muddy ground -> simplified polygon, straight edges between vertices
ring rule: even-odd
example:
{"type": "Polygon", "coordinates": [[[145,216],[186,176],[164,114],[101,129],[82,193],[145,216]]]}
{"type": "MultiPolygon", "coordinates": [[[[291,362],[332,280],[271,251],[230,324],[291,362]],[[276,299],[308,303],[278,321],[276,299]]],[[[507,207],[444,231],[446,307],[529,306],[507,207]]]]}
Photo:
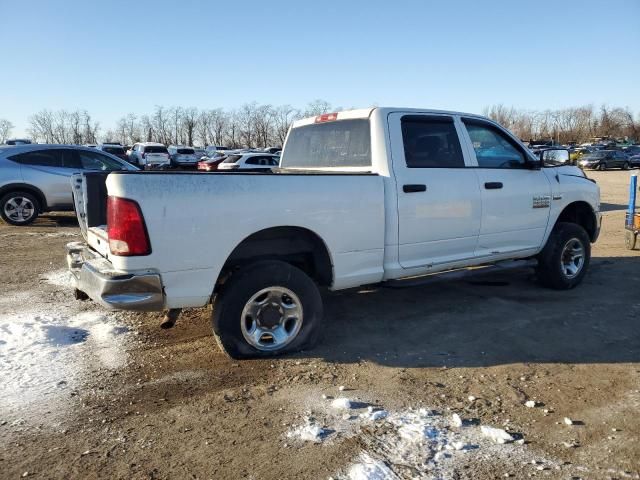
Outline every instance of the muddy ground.
{"type": "Polygon", "coordinates": [[[628,171],[588,172],[602,187],[603,232],[593,251],[591,268],[583,284],[570,292],[548,291],[531,282],[532,272],[501,274],[477,280],[407,288],[382,288],[325,294],[326,330],[324,343],[314,350],[283,359],[235,362],[222,355],[211,336],[208,310],[187,310],[173,330],[159,330],[159,314],[107,313],[89,302],[76,302],[64,279],[64,243],[80,239],[76,220],[68,215],[47,215],[29,227],[0,226],[0,351],[4,365],[0,404],[0,478],[230,478],[273,479],[340,478],[361,473],[363,478],[382,478],[375,468],[352,470],[364,455],[400,478],[562,478],[640,478],[640,251],[625,251],[623,226],[628,190],[628,171]],[[388,411],[391,419],[418,412],[435,426],[428,442],[410,440],[390,420],[372,421],[357,417],[367,406],[388,411]],[[479,424],[505,428],[519,442],[497,445],[479,433],[479,424]],[[287,434],[308,423],[326,429],[316,443],[287,434]],[[331,407],[332,397],[347,397],[356,403],[352,418],[331,407]],[[48,322],[43,337],[23,342],[30,329],[44,328],[37,322],[48,322]],[[449,420],[454,411],[464,419],[464,427],[454,427],[449,420]],[[457,437],[465,442],[459,451],[445,445],[457,437]],[[24,334],[12,329],[12,322],[23,322],[24,334]],[[30,356],[29,348],[42,348],[46,354],[30,356]],[[529,399],[537,402],[533,409],[523,405],[529,399]]]}

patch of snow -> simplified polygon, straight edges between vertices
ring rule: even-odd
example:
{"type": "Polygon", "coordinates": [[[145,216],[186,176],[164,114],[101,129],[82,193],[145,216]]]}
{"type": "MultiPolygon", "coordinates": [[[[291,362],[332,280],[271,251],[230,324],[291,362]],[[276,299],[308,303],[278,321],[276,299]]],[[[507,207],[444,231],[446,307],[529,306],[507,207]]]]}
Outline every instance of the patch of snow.
{"type": "Polygon", "coordinates": [[[346,410],[347,409],[351,409],[353,405],[350,399],[346,398],[337,398],[332,401],[331,404],[333,408],[346,410]]]}
{"type": "Polygon", "coordinates": [[[398,478],[383,461],[374,459],[367,452],[362,452],[359,457],[357,462],[352,465],[348,472],[347,477],[350,480],[394,480],[398,478]]]}
{"type": "Polygon", "coordinates": [[[502,429],[486,426],[481,426],[481,430],[482,434],[486,436],[498,444],[502,444],[515,441],[514,439],[509,433],[502,429]]]}
{"type": "Polygon", "coordinates": [[[528,408],[535,408],[536,406],[536,402],[532,400],[529,400],[525,402],[525,406],[528,408]]]}
{"type": "Polygon", "coordinates": [[[456,427],[454,428],[459,428],[463,426],[463,421],[460,416],[456,413],[454,413],[451,418],[451,426],[456,427]]]}
{"type": "Polygon", "coordinates": [[[386,410],[382,409],[375,410],[372,406],[367,408],[367,412],[364,412],[359,415],[360,418],[367,420],[374,421],[378,421],[387,418],[389,414],[386,410]]]}
{"type": "Polygon", "coordinates": [[[307,424],[298,427],[287,433],[287,437],[301,440],[307,442],[321,443],[327,435],[328,433],[326,430],[316,425],[307,423],[307,424]]]}
{"type": "Polygon", "coordinates": [[[568,417],[564,417],[564,419],[563,420],[566,425],[573,425],[574,422],[568,417]]]}
{"type": "Polygon", "coordinates": [[[114,318],[97,312],[86,312],[77,314],[56,312],[56,307],[28,309],[32,305],[23,305],[20,312],[3,315],[0,319],[0,385],[0,416],[14,415],[38,405],[51,411],[68,406],[69,390],[75,387],[89,368],[102,367],[113,369],[122,367],[126,361],[122,335],[128,329],[114,323],[114,318]]]}

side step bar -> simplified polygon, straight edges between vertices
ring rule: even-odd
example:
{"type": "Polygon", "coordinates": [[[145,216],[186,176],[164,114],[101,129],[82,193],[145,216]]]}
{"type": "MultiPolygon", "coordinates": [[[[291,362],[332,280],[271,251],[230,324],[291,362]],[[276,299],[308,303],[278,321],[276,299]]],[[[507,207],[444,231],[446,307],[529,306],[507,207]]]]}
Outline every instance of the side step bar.
{"type": "Polygon", "coordinates": [[[492,274],[500,273],[510,271],[534,268],[537,264],[537,260],[533,259],[526,259],[524,260],[507,260],[487,265],[481,265],[472,267],[450,270],[397,280],[390,280],[382,283],[382,287],[393,288],[406,288],[437,283],[445,281],[460,280],[466,280],[492,274]]]}

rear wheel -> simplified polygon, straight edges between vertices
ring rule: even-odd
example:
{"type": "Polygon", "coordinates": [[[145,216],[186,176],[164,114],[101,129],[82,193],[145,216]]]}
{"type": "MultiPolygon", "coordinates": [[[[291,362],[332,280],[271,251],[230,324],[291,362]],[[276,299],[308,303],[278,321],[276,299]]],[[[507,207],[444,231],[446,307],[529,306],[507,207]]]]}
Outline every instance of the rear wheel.
{"type": "Polygon", "coordinates": [[[634,232],[630,230],[626,230],[625,233],[625,245],[628,250],[634,250],[636,246],[637,240],[637,233],[634,232]]]}
{"type": "Polygon", "coordinates": [[[238,359],[274,356],[312,347],[320,338],[322,317],[322,301],[317,287],[313,280],[298,268],[281,261],[260,261],[245,267],[233,274],[216,297],[214,302],[212,320],[215,337],[223,351],[232,358],[238,359]]]}
{"type": "Polygon", "coordinates": [[[552,232],[543,250],[538,256],[537,278],[540,283],[546,287],[563,290],[573,288],[581,282],[585,275],[590,261],[590,241],[586,232],[581,226],[571,223],[558,223],[552,232]]]}
{"type": "Polygon", "coordinates": [[[16,191],[7,194],[0,199],[0,217],[7,223],[17,226],[23,226],[32,223],[38,216],[40,206],[38,201],[34,195],[26,192],[16,191]]]}
{"type": "Polygon", "coordinates": [[[598,170],[603,171],[607,170],[606,169],[606,163],[603,162],[598,165],[598,170]]]}
{"type": "Polygon", "coordinates": [[[622,169],[625,170],[629,170],[629,162],[624,162],[622,169]]]}

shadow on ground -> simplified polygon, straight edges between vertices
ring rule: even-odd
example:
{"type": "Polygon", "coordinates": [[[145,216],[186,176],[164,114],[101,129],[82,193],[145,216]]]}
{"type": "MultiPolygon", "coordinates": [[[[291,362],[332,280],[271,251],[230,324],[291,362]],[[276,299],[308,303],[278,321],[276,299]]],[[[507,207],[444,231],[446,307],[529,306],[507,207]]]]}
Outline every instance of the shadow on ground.
{"type": "Polygon", "coordinates": [[[362,359],[385,365],[401,367],[474,367],[521,362],[603,363],[640,362],[640,298],[637,287],[640,283],[640,257],[594,258],[589,272],[582,285],[571,291],[555,291],[542,288],[533,282],[533,271],[496,274],[478,279],[403,289],[391,288],[362,289],[356,292],[325,294],[326,335],[320,346],[300,356],[318,357],[337,362],[355,362],[362,359]]]}

